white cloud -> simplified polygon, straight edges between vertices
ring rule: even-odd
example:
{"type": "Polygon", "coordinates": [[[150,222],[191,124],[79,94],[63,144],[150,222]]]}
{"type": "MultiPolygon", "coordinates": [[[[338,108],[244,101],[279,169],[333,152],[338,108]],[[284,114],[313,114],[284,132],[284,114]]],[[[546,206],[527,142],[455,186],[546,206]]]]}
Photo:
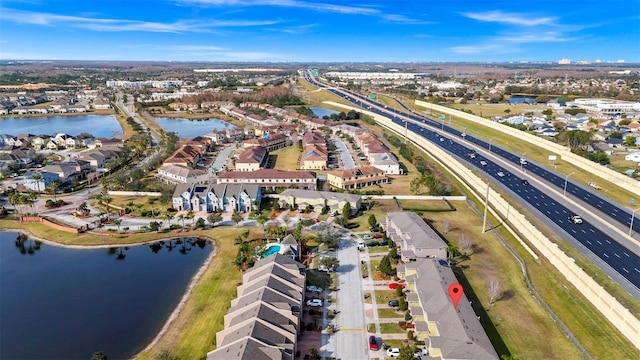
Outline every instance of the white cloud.
{"type": "Polygon", "coordinates": [[[112,32],[132,31],[149,32],[181,33],[186,32],[209,32],[212,28],[233,27],[248,27],[269,25],[273,25],[279,23],[279,21],[257,21],[249,20],[213,21],[191,20],[166,23],[132,20],[110,19],[87,17],[72,16],[17,10],[5,8],[0,8],[0,19],[20,24],[27,24],[47,26],[52,26],[63,25],[97,31],[112,32]]]}
{"type": "Polygon", "coordinates": [[[557,17],[534,17],[534,15],[513,13],[507,13],[500,11],[487,11],[489,12],[469,13],[462,13],[462,15],[475,20],[486,22],[494,22],[522,26],[556,25],[557,17]]]}
{"type": "Polygon", "coordinates": [[[456,46],[449,48],[452,52],[460,54],[501,54],[518,52],[519,50],[512,46],[506,47],[500,44],[480,44],[482,45],[460,46],[456,46]]]}
{"type": "Polygon", "coordinates": [[[175,51],[196,51],[194,52],[201,51],[221,51],[225,50],[224,48],[216,46],[200,45],[172,45],[174,46],[163,47],[160,49],[175,51]]]}
{"type": "Polygon", "coordinates": [[[390,22],[406,24],[433,24],[434,22],[416,19],[407,17],[403,15],[391,14],[387,14],[382,16],[382,18],[390,22]]]}
{"type": "Polygon", "coordinates": [[[375,15],[380,13],[380,11],[376,9],[368,7],[361,7],[340,5],[324,3],[317,3],[304,1],[288,0],[178,0],[179,3],[188,4],[196,4],[206,6],[275,6],[308,9],[318,11],[322,11],[348,14],[371,15],[375,15]]]}
{"type": "Polygon", "coordinates": [[[540,32],[542,33],[535,32],[537,33],[514,35],[504,36],[495,38],[495,41],[501,41],[515,43],[528,43],[551,42],[560,42],[575,41],[577,38],[570,38],[562,36],[560,33],[554,32],[540,32]]]}

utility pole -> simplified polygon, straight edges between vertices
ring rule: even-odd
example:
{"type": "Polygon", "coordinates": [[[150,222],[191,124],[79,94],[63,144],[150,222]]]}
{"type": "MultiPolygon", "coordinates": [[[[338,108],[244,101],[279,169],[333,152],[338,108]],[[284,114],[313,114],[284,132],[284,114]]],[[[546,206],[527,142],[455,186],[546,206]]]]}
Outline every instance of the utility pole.
{"type": "Polygon", "coordinates": [[[407,126],[408,126],[408,122],[409,121],[405,120],[405,128],[404,143],[406,146],[407,142],[407,135],[408,131],[407,126]]]}

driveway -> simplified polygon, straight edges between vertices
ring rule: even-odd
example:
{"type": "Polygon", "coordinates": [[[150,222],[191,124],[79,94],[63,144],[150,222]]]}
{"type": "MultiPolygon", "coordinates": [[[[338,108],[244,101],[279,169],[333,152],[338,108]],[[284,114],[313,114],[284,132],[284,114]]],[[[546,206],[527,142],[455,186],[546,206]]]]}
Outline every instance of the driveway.
{"type": "Polygon", "coordinates": [[[341,139],[333,136],[332,140],[335,144],[338,152],[339,152],[342,162],[342,169],[355,169],[355,164],[353,158],[349,152],[347,147],[341,139]]]}

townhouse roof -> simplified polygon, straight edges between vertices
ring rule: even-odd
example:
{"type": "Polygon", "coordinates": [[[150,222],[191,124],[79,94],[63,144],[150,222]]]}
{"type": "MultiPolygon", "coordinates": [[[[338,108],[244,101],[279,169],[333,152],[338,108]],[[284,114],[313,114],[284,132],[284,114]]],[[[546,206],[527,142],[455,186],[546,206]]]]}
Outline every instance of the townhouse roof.
{"type": "Polygon", "coordinates": [[[388,152],[384,153],[376,153],[370,154],[369,158],[370,162],[373,166],[390,165],[398,165],[399,163],[396,157],[392,154],[388,152]]]}
{"type": "Polygon", "coordinates": [[[224,321],[225,325],[230,327],[241,323],[250,318],[259,318],[284,328],[293,329],[297,329],[297,316],[292,313],[290,307],[283,304],[277,304],[281,306],[279,307],[269,303],[259,302],[246,307],[236,312],[226,314],[224,321]]]}
{"type": "Polygon", "coordinates": [[[267,180],[276,179],[316,179],[315,173],[307,171],[287,171],[275,169],[260,169],[252,172],[238,172],[226,171],[219,174],[217,178],[224,179],[263,179],[267,180]]]}
{"type": "Polygon", "coordinates": [[[344,179],[346,178],[366,176],[371,175],[383,175],[385,172],[373,166],[368,165],[364,165],[353,169],[349,169],[337,170],[330,171],[327,173],[344,179]]]}
{"type": "Polygon", "coordinates": [[[223,346],[229,344],[246,337],[253,338],[273,346],[277,346],[287,350],[287,352],[292,352],[297,335],[288,329],[284,329],[259,318],[248,319],[241,323],[225,329],[217,333],[216,337],[220,339],[220,345],[223,346]]]}
{"type": "Polygon", "coordinates": [[[284,349],[272,346],[268,344],[251,337],[246,337],[221,347],[207,354],[207,360],[227,360],[231,359],[242,360],[288,360],[292,358],[284,349]]]}
{"type": "Polygon", "coordinates": [[[356,194],[330,192],[310,190],[292,189],[286,189],[279,195],[293,197],[297,199],[322,199],[336,201],[344,201],[348,202],[353,203],[357,202],[361,200],[361,196],[356,194]]]}
{"type": "MultiPolygon", "coordinates": [[[[433,348],[439,348],[442,352],[442,359],[472,359],[476,360],[489,359],[499,359],[496,352],[467,298],[464,294],[458,304],[457,308],[453,307],[448,295],[448,286],[458,281],[446,261],[442,260],[426,258],[405,264],[407,269],[415,270],[415,274],[407,276],[407,283],[414,283],[421,306],[426,315],[427,321],[438,324],[439,336],[430,336],[429,340],[433,348]]],[[[423,320],[420,325],[426,325],[423,320]]]]}
{"type": "Polygon", "coordinates": [[[198,169],[195,169],[188,167],[176,164],[163,164],[158,170],[158,171],[162,170],[163,171],[180,177],[189,178],[200,176],[207,174],[207,171],[198,169]]]}
{"type": "Polygon", "coordinates": [[[265,147],[259,146],[254,146],[245,149],[239,156],[235,163],[263,164],[262,163],[264,160],[268,153],[265,147]]]}
{"type": "Polygon", "coordinates": [[[448,246],[441,238],[421,217],[414,213],[404,211],[406,212],[393,212],[385,214],[387,218],[396,227],[390,230],[396,231],[400,230],[404,239],[407,243],[407,244],[416,248],[438,249],[448,246]]]}

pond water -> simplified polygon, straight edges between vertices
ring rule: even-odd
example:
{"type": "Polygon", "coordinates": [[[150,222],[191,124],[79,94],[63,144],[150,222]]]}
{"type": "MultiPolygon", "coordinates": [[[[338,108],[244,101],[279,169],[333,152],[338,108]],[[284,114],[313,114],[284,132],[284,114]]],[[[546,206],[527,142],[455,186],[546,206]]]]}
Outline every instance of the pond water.
{"type": "Polygon", "coordinates": [[[121,127],[114,115],[76,115],[74,116],[53,116],[31,117],[0,117],[0,133],[4,134],[17,135],[23,133],[30,133],[36,135],[52,135],[55,133],[64,133],[75,136],[83,132],[91,133],[95,137],[102,137],[109,138],[122,136],[123,132],[121,127]]]}
{"type": "Polygon", "coordinates": [[[101,351],[111,359],[130,358],[145,347],[156,335],[181,298],[195,272],[200,268],[213,249],[211,243],[193,238],[183,238],[137,246],[106,249],[73,249],[38,243],[30,238],[16,244],[17,232],[0,232],[0,325],[0,359],[89,359],[94,352],[101,351]]]}
{"type": "Polygon", "coordinates": [[[193,119],[175,118],[159,117],[155,119],[158,124],[168,132],[176,132],[180,138],[193,138],[207,134],[214,130],[220,130],[226,128],[233,128],[234,126],[222,120],[213,118],[209,119],[193,119]]]}
{"type": "Polygon", "coordinates": [[[332,114],[339,114],[339,112],[332,110],[320,107],[310,107],[310,108],[318,118],[322,118],[325,116],[329,116],[332,114]]]}

